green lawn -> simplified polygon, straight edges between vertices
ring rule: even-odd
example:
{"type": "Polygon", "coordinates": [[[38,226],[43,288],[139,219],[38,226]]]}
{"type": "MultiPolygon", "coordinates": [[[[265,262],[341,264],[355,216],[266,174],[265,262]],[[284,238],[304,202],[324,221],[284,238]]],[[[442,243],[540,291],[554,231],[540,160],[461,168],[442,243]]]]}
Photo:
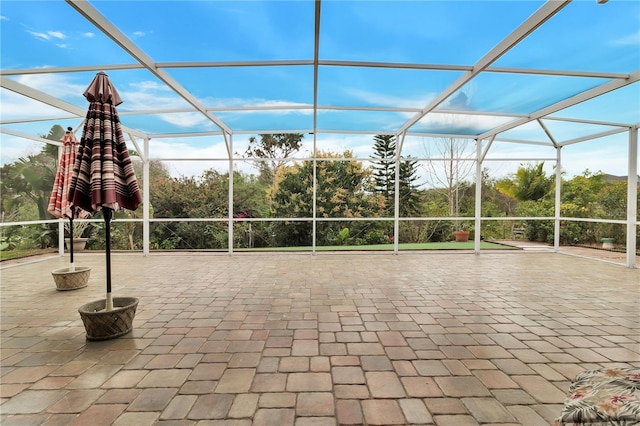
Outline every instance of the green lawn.
{"type": "MultiPolygon", "coordinates": [[[[427,243],[405,244],[399,244],[399,250],[474,250],[474,241],[468,242],[445,242],[427,243]]],[[[323,246],[316,247],[316,251],[393,251],[394,247],[393,244],[381,244],[377,245],[367,245],[323,246]]],[[[311,251],[312,247],[306,246],[304,247],[284,247],[252,248],[253,249],[240,248],[234,249],[234,251],[311,251]]],[[[501,244],[482,241],[479,248],[484,249],[516,250],[518,248],[501,244]]]]}
{"type": "Polygon", "coordinates": [[[38,249],[16,250],[0,250],[0,260],[9,260],[38,255],[52,253],[56,253],[58,249],[51,248],[46,249],[38,249]]]}

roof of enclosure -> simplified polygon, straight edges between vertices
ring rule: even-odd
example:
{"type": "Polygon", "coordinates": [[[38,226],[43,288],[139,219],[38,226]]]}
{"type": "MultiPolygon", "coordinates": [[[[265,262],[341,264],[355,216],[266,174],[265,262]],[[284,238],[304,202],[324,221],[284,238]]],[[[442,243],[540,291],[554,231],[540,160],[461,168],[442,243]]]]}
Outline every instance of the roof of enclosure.
{"type": "Polygon", "coordinates": [[[2,41],[0,83],[2,100],[0,130],[6,135],[35,138],[56,124],[79,127],[88,105],[82,94],[97,71],[106,71],[125,102],[118,107],[123,124],[137,137],[170,138],[271,133],[402,134],[490,139],[496,135],[506,141],[538,141],[553,146],[618,132],[640,121],[640,2],[628,1],[319,1],[72,1],[60,2],[2,1],[0,24],[2,41]]]}

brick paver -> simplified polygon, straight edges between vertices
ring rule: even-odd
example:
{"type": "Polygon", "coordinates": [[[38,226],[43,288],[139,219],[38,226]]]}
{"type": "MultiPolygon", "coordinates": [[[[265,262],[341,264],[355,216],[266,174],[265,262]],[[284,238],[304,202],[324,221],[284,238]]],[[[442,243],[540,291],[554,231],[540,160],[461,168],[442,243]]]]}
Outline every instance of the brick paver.
{"type": "Polygon", "coordinates": [[[104,255],[83,252],[75,262],[92,267],[89,287],[67,292],[57,292],[49,271],[66,266],[67,258],[56,257],[7,267],[2,264],[0,336],[2,343],[0,389],[0,423],[4,425],[44,424],[91,425],[202,424],[324,426],[340,424],[515,425],[548,425],[560,413],[570,381],[583,370],[614,365],[640,367],[640,314],[637,309],[639,272],[619,265],[550,253],[488,253],[479,255],[438,253],[281,255],[155,254],[146,258],[136,254],[116,255],[111,259],[116,295],[131,295],[140,298],[133,333],[105,342],[88,342],[76,309],[84,303],[103,297],[104,255]]]}

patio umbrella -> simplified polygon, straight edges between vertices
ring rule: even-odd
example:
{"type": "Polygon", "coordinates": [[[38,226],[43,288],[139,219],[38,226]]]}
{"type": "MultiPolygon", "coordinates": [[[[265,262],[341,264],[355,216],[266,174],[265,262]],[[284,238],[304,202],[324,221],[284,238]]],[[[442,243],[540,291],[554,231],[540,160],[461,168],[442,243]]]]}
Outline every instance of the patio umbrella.
{"type": "Polygon", "coordinates": [[[113,306],[111,292],[111,264],[110,223],[114,212],[123,209],[136,210],[142,200],[138,183],[126,145],[116,106],[122,103],[120,96],[104,72],[98,72],[83,94],[90,103],[73,172],[69,195],[71,204],[89,212],[102,211],[105,223],[106,257],[106,310],[111,310],[113,306]]]}
{"type": "Polygon", "coordinates": [[[68,194],[79,144],[70,126],[61,140],[63,143],[63,149],[56,174],[52,191],[48,206],[48,212],[58,218],[69,218],[69,223],[70,243],[69,245],[70,259],[69,272],[75,272],[73,241],[73,219],[85,217],[88,213],[71,206],[68,200],[68,194]]]}

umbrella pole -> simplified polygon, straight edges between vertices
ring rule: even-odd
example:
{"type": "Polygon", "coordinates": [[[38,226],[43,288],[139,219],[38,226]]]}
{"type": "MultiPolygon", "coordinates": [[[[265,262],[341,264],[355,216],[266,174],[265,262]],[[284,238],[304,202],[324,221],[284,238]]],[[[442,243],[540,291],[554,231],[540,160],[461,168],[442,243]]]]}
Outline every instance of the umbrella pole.
{"type": "Polygon", "coordinates": [[[69,237],[69,247],[70,259],[69,272],[75,272],[74,255],[74,249],[73,228],[73,210],[70,218],[69,229],[70,236],[69,237]]]}
{"type": "Polygon", "coordinates": [[[111,290],[111,240],[110,224],[112,216],[113,211],[109,208],[102,207],[105,224],[106,255],[106,301],[105,310],[109,311],[113,309],[113,306],[111,290]]]}

